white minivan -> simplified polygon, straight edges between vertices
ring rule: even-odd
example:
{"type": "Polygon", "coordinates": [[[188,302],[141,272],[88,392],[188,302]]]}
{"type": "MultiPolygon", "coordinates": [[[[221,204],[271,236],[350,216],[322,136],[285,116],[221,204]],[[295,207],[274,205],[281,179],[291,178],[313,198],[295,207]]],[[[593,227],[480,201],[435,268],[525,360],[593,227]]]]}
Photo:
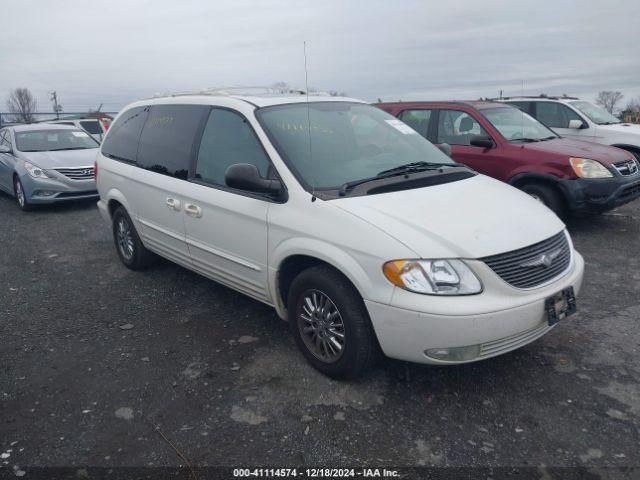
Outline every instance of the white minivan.
{"type": "Polygon", "coordinates": [[[108,131],[96,163],[99,210],[112,227],[117,253],[125,266],[137,270],[148,266],[157,254],[275,308],[279,316],[289,322],[293,336],[305,357],[317,369],[333,377],[354,377],[365,371],[380,351],[395,359],[431,364],[456,364],[489,358],[513,350],[540,337],[576,310],[576,298],[582,282],[584,264],[562,222],[540,202],[510,186],[477,173],[453,161],[410,127],[379,109],[354,99],[298,94],[232,94],[213,91],[209,93],[175,95],[136,102],[125,108],[108,131]]]}

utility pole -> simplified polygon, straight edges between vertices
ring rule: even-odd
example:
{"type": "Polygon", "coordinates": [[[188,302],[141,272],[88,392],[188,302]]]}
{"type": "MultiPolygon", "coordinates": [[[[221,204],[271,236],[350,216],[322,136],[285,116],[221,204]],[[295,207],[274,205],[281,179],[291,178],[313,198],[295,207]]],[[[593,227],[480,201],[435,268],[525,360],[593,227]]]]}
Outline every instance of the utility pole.
{"type": "Polygon", "coordinates": [[[62,110],[62,106],[58,104],[57,99],[57,93],[58,92],[54,91],[51,93],[51,97],[50,99],[54,104],[54,105],[53,109],[56,115],[56,119],[59,120],[59,114],[62,110]]]}

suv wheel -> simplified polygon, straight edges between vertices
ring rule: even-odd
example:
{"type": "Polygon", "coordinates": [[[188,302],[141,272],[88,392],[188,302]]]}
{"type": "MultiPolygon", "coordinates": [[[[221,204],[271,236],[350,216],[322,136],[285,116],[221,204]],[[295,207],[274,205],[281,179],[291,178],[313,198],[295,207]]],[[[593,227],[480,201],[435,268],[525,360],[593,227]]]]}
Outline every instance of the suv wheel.
{"type": "Polygon", "coordinates": [[[342,275],[329,266],[316,266],[301,272],[294,280],[289,291],[288,305],[290,328],[298,346],[310,364],[326,375],[336,378],[353,378],[360,375],[373,364],[378,353],[378,344],[367,312],[361,297],[349,281],[342,275]]]}
{"type": "Polygon", "coordinates": [[[113,233],[114,241],[118,255],[125,266],[133,270],[141,270],[153,264],[155,259],[155,255],[144,247],[132,221],[124,207],[118,207],[115,211],[112,217],[113,233]]]}
{"type": "Polygon", "coordinates": [[[557,190],[546,185],[540,184],[529,184],[521,187],[520,189],[542,203],[554,212],[559,218],[565,216],[567,212],[565,202],[557,190]]]}
{"type": "Polygon", "coordinates": [[[20,180],[17,175],[14,178],[14,194],[19,207],[24,211],[29,211],[33,209],[32,205],[28,201],[22,184],[20,180]]]}

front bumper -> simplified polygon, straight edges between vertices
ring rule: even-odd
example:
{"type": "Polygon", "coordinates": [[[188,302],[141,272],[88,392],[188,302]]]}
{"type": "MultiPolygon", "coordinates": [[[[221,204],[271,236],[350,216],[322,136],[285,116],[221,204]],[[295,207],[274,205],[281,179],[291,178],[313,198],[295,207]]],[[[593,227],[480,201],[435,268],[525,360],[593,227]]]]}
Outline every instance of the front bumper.
{"type": "Polygon", "coordinates": [[[571,210],[575,212],[592,213],[602,213],[623,205],[632,201],[640,197],[640,174],[629,176],[618,176],[607,179],[584,179],[568,180],[559,182],[564,192],[571,210]]]}
{"type": "Polygon", "coordinates": [[[80,180],[74,180],[68,179],[61,175],[51,178],[44,179],[31,177],[29,174],[23,174],[20,179],[24,189],[28,202],[32,204],[47,204],[78,200],[90,199],[94,199],[99,197],[94,179],[80,180]]]}
{"type": "MultiPolygon", "coordinates": [[[[482,294],[463,297],[441,297],[421,295],[398,289],[391,305],[364,300],[383,353],[389,357],[418,363],[435,364],[455,364],[481,360],[508,352],[533,341],[554,328],[548,326],[545,309],[545,299],[566,288],[573,287],[577,296],[582,284],[584,261],[580,254],[574,251],[572,264],[564,275],[550,284],[530,290],[519,290],[509,286],[496,275],[492,278],[486,269],[481,277],[489,279],[482,294]],[[477,354],[472,358],[460,361],[439,360],[426,355],[426,350],[477,346],[477,354]],[[408,305],[410,301],[414,304],[413,308],[408,305]]],[[[480,261],[473,269],[482,270],[480,261]]],[[[574,316],[560,322],[571,322],[574,316]]]]}

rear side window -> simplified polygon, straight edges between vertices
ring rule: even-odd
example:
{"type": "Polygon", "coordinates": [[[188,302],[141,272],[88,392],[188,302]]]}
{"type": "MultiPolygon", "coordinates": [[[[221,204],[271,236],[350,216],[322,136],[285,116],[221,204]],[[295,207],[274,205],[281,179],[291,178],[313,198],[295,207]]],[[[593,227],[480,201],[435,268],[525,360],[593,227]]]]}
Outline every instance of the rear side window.
{"type": "Polygon", "coordinates": [[[472,116],[462,111],[452,110],[440,110],[439,114],[438,127],[437,143],[447,143],[451,145],[470,145],[470,141],[472,137],[477,135],[488,136],[486,132],[472,116]]]}
{"type": "Polygon", "coordinates": [[[162,174],[186,180],[191,162],[194,142],[204,115],[209,107],[198,105],[160,105],[151,107],[146,123],[142,131],[137,159],[137,165],[142,168],[162,174]]]}
{"type": "Polygon", "coordinates": [[[214,108],[210,114],[205,127],[198,153],[195,178],[206,183],[225,186],[225,174],[228,167],[238,163],[246,163],[256,165],[262,177],[267,177],[270,165],[269,160],[252,128],[242,116],[229,110],[214,108]]]}
{"type": "Polygon", "coordinates": [[[519,101],[515,102],[516,101],[511,101],[507,103],[517,108],[526,113],[530,113],[530,103],[532,102],[523,102],[519,101]]]}
{"type": "Polygon", "coordinates": [[[577,113],[576,113],[568,107],[560,103],[548,102],[536,102],[536,118],[548,127],[555,128],[569,128],[569,120],[582,120],[577,113]]]}
{"type": "Polygon", "coordinates": [[[148,107],[137,107],[124,112],[111,127],[108,135],[102,145],[102,154],[115,159],[133,163],[136,159],[139,137],[148,114],[148,107]]]}
{"type": "Polygon", "coordinates": [[[101,134],[103,133],[101,128],[97,121],[82,121],[80,122],[79,122],[81,127],[89,133],[92,134],[101,134]]]}
{"type": "Polygon", "coordinates": [[[399,116],[402,121],[411,127],[417,132],[421,135],[426,138],[428,130],[431,114],[431,110],[403,110],[399,116]]]}

